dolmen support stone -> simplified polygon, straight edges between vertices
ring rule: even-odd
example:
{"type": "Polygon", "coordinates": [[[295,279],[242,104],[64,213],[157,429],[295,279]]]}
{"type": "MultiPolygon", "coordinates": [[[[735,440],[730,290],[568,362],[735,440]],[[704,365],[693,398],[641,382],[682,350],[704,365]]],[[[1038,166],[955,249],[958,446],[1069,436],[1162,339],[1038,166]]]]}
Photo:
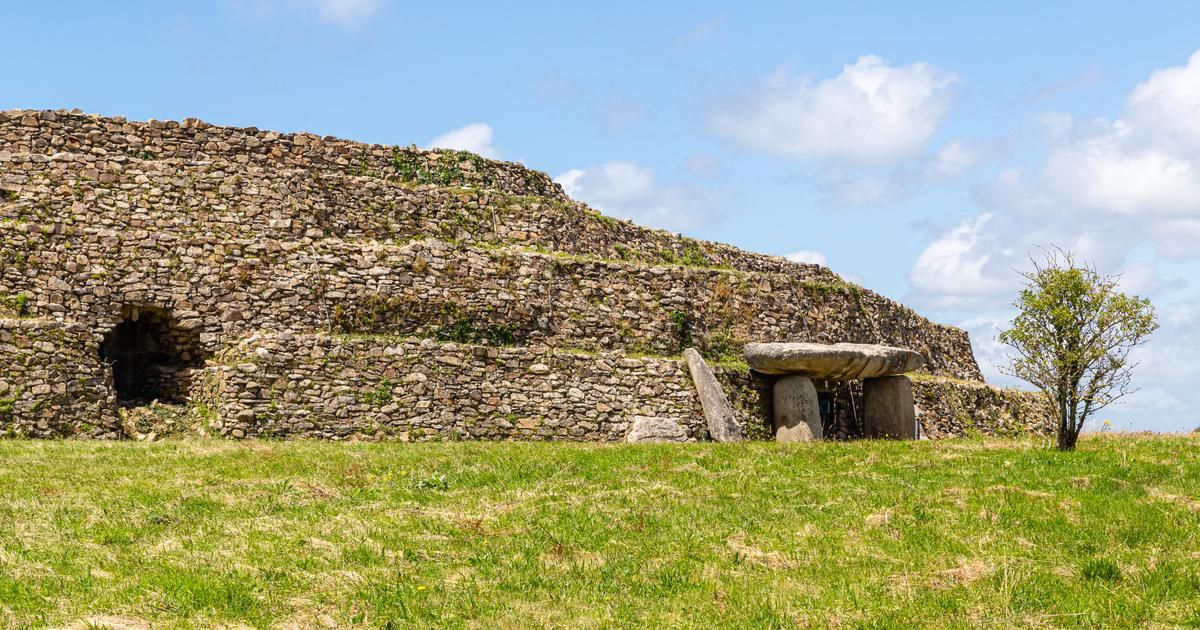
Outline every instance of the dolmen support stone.
{"type": "Polygon", "coordinates": [[[820,415],[817,391],[811,379],[801,375],[789,375],[781,378],[774,384],[773,391],[774,424],[776,440],[780,442],[797,442],[823,439],[822,419],[820,415]]]}
{"type": "Polygon", "coordinates": [[[714,374],[697,350],[693,348],[688,348],[683,351],[706,420],[710,435],[715,442],[737,442],[746,440],[745,434],[734,413],[730,404],[714,374]]]}
{"type": "Polygon", "coordinates": [[[911,382],[903,374],[919,369],[926,363],[922,354],[908,349],[871,344],[753,343],[745,346],[745,356],[750,367],[759,373],[784,376],[775,383],[773,393],[776,439],[782,442],[803,441],[822,438],[819,404],[812,379],[839,381],[861,380],[863,384],[864,410],[864,436],[915,439],[918,435],[911,382]]]}
{"type": "Polygon", "coordinates": [[[917,439],[918,435],[916,421],[914,400],[911,381],[906,376],[887,376],[864,381],[863,401],[864,417],[869,420],[864,423],[865,437],[876,438],[917,439]]]}

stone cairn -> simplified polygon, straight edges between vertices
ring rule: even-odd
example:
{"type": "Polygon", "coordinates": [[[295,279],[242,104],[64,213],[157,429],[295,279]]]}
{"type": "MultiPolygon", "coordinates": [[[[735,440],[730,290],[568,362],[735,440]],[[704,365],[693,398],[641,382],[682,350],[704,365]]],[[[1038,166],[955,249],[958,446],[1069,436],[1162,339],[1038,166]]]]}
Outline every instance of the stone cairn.
{"type": "MultiPolygon", "coordinates": [[[[846,281],[829,269],[641,227],[603,215],[569,197],[547,174],[463,152],[366,144],[310,134],[215,126],[198,120],[141,122],[71,111],[0,111],[0,436],[122,438],[151,433],[121,420],[131,410],[177,410],[209,434],[230,437],[402,440],[737,440],[766,438],[772,420],[770,372],[737,361],[737,352],[749,340],[870,343],[913,348],[926,360],[910,387],[929,437],[1035,430],[1048,426],[1046,404],[1032,394],[989,387],[984,381],[964,331],[930,321],[905,306],[846,281]]],[[[867,402],[848,388],[819,394],[837,414],[887,403],[883,379],[894,371],[873,375],[867,402]]]]}

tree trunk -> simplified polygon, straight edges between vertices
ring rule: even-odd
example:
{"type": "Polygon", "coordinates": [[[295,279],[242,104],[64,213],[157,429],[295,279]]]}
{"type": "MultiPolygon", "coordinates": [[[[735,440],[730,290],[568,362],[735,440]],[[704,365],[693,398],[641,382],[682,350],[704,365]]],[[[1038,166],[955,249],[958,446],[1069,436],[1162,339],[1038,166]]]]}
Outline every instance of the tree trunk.
{"type": "Polygon", "coordinates": [[[1069,428],[1065,420],[1061,420],[1059,426],[1057,437],[1057,449],[1064,451],[1071,451],[1075,448],[1078,437],[1079,430],[1075,429],[1069,428]]]}

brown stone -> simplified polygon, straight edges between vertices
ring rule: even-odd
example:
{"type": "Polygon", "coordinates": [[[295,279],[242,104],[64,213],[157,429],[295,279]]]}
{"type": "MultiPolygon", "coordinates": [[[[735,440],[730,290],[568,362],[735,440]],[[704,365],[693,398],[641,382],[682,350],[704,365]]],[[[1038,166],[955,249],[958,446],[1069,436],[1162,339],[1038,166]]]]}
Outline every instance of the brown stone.
{"type": "Polygon", "coordinates": [[[863,382],[864,428],[865,437],[873,438],[917,439],[915,404],[911,380],[904,376],[887,376],[878,378],[867,379],[863,382]]]}

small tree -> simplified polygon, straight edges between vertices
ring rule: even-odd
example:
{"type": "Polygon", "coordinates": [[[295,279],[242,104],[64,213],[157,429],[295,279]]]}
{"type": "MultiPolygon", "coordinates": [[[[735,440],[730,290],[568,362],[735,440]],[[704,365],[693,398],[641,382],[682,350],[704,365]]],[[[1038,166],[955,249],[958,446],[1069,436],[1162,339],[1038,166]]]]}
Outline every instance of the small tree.
{"type": "Polygon", "coordinates": [[[1019,311],[1010,328],[1002,332],[997,339],[1014,350],[1014,355],[1003,371],[1026,381],[1038,388],[1054,403],[1057,420],[1057,447],[1063,450],[1073,449],[1086,420],[1094,413],[1131,392],[1130,383],[1134,364],[1129,357],[1133,348],[1143,343],[1158,326],[1154,308],[1148,299],[1122,294],[1118,289],[1119,276],[1102,276],[1090,265],[1077,266],[1071,253],[1056,249],[1047,253],[1045,263],[1034,262],[1034,271],[1023,273],[1026,283],[1014,305],[1019,311]]]}

